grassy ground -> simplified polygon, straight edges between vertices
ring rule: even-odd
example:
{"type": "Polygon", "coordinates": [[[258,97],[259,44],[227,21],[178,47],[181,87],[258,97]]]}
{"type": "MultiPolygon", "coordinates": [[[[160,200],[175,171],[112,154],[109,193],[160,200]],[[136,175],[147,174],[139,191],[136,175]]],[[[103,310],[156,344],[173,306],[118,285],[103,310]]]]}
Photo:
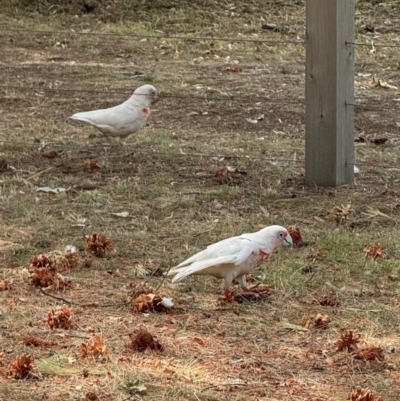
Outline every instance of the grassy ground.
{"type": "MultiPolygon", "coordinates": [[[[203,38],[216,37],[286,41],[304,40],[304,1],[254,1],[244,4],[201,2],[187,3],[155,2],[154,7],[135,2],[36,2],[36,7],[13,0],[0,12],[1,43],[0,198],[0,277],[12,285],[0,293],[1,399],[26,400],[253,400],[345,401],[356,386],[371,389],[385,401],[397,401],[400,385],[399,363],[399,250],[397,246],[400,219],[398,90],[376,86],[378,80],[400,87],[398,48],[357,47],[356,78],[357,103],[366,107],[356,109],[357,164],[361,171],[351,186],[325,189],[304,187],[304,45],[225,41],[203,38]],[[268,303],[220,303],[221,284],[211,278],[191,278],[174,286],[156,274],[215,241],[244,232],[254,231],[269,224],[296,225],[302,230],[304,246],[279,250],[253,277],[269,288],[268,303]],[[68,121],[68,117],[78,111],[107,107],[123,101],[135,87],[147,82],[155,84],[161,97],[143,131],[129,138],[125,149],[100,139],[88,139],[95,129],[68,121]],[[62,273],[71,280],[71,288],[51,293],[65,301],[46,296],[31,284],[29,261],[34,255],[63,252],[66,245],[77,246],[80,266],[62,273]],[[127,304],[143,281],[173,299],[176,307],[167,313],[136,313],[127,304]],[[360,347],[374,346],[383,349],[384,360],[360,360],[346,351],[337,351],[337,341],[347,329],[361,335],[360,347]],[[163,352],[130,350],[129,335],[143,325],[163,344],[163,352]],[[86,256],[86,235],[102,232],[112,239],[115,249],[102,258],[86,256]],[[48,312],[71,300],[73,326],[68,330],[48,328],[48,312]],[[9,364],[23,353],[33,355],[33,377],[22,380],[11,379],[9,364]],[[100,333],[108,350],[99,356],[81,357],[81,344],[100,333]],[[354,212],[340,225],[329,216],[334,207],[350,204],[354,212]],[[215,179],[215,173],[228,165],[245,172],[222,184],[215,179]],[[364,248],[371,243],[380,243],[387,255],[375,260],[365,257],[364,248]],[[51,195],[35,191],[43,186],[67,188],[66,193],[51,195]],[[125,34],[159,35],[160,31],[182,38],[136,38],[125,34]],[[317,314],[327,315],[331,322],[321,328],[315,321],[317,314]],[[27,344],[26,335],[49,343],[34,347],[27,344]],[[266,22],[284,29],[280,32],[260,29],[266,22]],[[54,150],[59,156],[51,159],[42,156],[54,150]],[[240,65],[238,73],[226,69],[240,65]],[[373,142],[384,137],[384,145],[373,142]],[[250,122],[263,113],[264,119],[250,122]],[[114,213],[128,212],[125,218],[114,213]]],[[[398,44],[399,8],[396,2],[357,2],[357,43],[398,44]]]]}

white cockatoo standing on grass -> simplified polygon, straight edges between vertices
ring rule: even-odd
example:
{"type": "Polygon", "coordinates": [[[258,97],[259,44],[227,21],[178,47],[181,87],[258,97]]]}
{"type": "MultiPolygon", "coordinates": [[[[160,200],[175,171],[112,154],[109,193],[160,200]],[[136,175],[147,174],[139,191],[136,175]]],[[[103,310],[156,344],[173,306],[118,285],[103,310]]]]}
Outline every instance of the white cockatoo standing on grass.
{"type": "Polygon", "coordinates": [[[167,275],[174,275],[172,282],[177,282],[190,275],[210,275],[224,280],[225,295],[227,293],[234,279],[238,280],[239,284],[243,290],[247,290],[246,285],[246,274],[251,272],[260,262],[269,258],[274,249],[282,245],[292,245],[292,239],[287,230],[283,226],[273,225],[262,229],[254,233],[248,233],[238,236],[226,239],[208,246],[207,248],[191,257],[170,270],[167,275]]]}
{"type": "Polygon", "coordinates": [[[157,92],[154,86],[147,84],[136,89],[130,98],[121,104],[110,108],[77,113],[71,116],[70,119],[83,122],[94,126],[100,130],[106,137],[113,137],[126,138],[130,135],[138,131],[145,126],[147,119],[150,114],[150,105],[157,100],[157,92]]]}

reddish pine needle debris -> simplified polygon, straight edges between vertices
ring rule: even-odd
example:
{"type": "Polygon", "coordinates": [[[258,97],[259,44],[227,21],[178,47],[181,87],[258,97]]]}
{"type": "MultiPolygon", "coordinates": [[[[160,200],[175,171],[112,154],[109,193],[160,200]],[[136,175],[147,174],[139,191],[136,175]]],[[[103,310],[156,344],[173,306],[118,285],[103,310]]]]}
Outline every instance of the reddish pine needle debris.
{"type": "Polygon", "coordinates": [[[43,340],[33,336],[25,336],[22,338],[22,342],[27,346],[32,346],[36,347],[47,348],[55,345],[55,343],[46,341],[43,340]]]}
{"type": "Polygon", "coordinates": [[[87,252],[91,253],[99,257],[105,257],[106,253],[112,251],[114,247],[112,242],[106,235],[102,234],[96,234],[96,233],[86,237],[86,248],[87,252]]]}
{"type": "Polygon", "coordinates": [[[81,358],[87,358],[88,356],[92,356],[97,357],[105,355],[107,353],[108,349],[104,342],[104,341],[101,335],[95,335],[89,339],[87,343],[82,343],[81,346],[80,351],[79,353],[81,358]]]}
{"type": "Polygon", "coordinates": [[[34,357],[28,354],[24,354],[19,356],[9,364],[7,375],[8,378],[19,380],[26,379],[34,377],[32,372],[34,357]]]}
{"type": "Polygon", "coordinates": [[[87,393],[86,393],[84,401],[98,401],[99,399],[99,397],[93,392],[89,392],[87,393]]]}
{"type": "Polygon", "coordinates": [[[348,353],[358,349],[358,345],[357,345],[360,341],[361,335],[359,334],[354,334],[352,330],[346,330],[340,337],[340,339],[336,342],[337,350],[337,351],[341,351],[347,348],[348,353]]]}
{"type": "Polygon", "coordinates": [[[264,287],[259,287],[260,283],[258,283],[251,287],[246,291],[239,292],[238,289],[226,290],[225,289],[224,294],[219,297],[218,300],[221,304],[229,303],[234,301],[238,303],[251,302],[257,302],[266,300],[271,294],[270,288],[264,287]]]}
{"type": "Polygon", "coordinates": [[[336,295],[334,291],[329,291],[327,294],[323,295],[321,299],[317,302],[322,306],[334,307],[338,307],[340,306],[340,302],[336,297],[336,295]]]}
{"type": "Polygon", "coordinates": [[[231,289],[233,290],[226,289],[228,290],[225,290],[223,295],[219,297],[218,296],[218,300],[223,304],[226,303],[233,302],[238,294],[237,289],[231,289]]]}
{"type": "Polygon", "coordinates": [[[40,156],[48,159],[52,159],[58,157],[59,155],[57,151],[53,150],[50,150],[46,152],[42,152],[41,151],[40,156]]]}
{"type": "Polygon", "coordinates": [[[271,292],[270,288],[263,287],[259,287],[260,283],[257,284],[249,288],[248,291],[244,291],[239,293],[235,293],[234,300],[239,303],[248,302],[256,302],[263,301],[270,297],[271,293],[271,292]]]}
{"type": "Polygon", "coordinates": [[[367,346],[367,347],[359,349],[355,351],[353,351],[352,355],[353,355],[355,359],[367,361],[371,361],[376,360],[383,361],[385,357],[384,354],[384,350],[380,347],[371,346],[367,346]]]}
{"type": "Polygon", "coordinates": [[[92,170],[96,168],[99,168],[97,159],[89,159],[84,162],[83,167],[87,169],[92,170]]]}
{"type": "Polygon", "coordinates": [[[137,297],[143,294],[149,294],[154,293],[154,289],[150,286],[145,283],[140,283],[131,283],[128,285],[130,288],[130,296],[134,296],[137,297]]]}
{"type": "Polygon", "coordinates": [[[47,319],[47,323],[50,329],[56,329],[58,328],[67,330],[67,329],[71,328],[72,324],[72,308],[65,305],[62,306],[52,310],[48,314],[47,319]]]}
{"type": "Polygon", "coordinates": [[[373,260],[375,260],[379,258],[383,258],[387,256],[386,252],[381,246],[379,243],[372,243],[370,244],[364,248],[365,257],[367,257],[373,260]]]}
{"type": "Polygon", "coordinates": [[[242,67],[238,66],[229,66],[221,68],[221,72],[226,73],[242,73],[243,71],[242,67]]]}
{"type": "Polygon", "coordinates": [[[147,350],[151,350],[162,351],[163,347],[155,336],[154,336],[144,327],[140,327],[139,329],[129,335],[130,341],[128,348],[138,351],[143,352],[147,350]]]}
{"type": "Polygon", "coordinates": [[[337,206],[332,209],[329,214],[329,218],[339,224],[347,223],[350,219],[354,211],[353,210],[350,204],[346,205],[342,205],[339,207],[337,206]]]}
{"type": "Polygon", "coordinates": [[[301,231],[299,227],[294,225],[292,225],[287,227],[288,232],[292,238],[293,244],[295,246],[302,243],[303,241],[301,231]]]}
{"type": "Polygon", "coordinates": [[[350,396],[349,401],[383,401],[382,398],[372,391],[373,390],[367,389],[357,388],[352,391],[352,392],[350,396]]]}
{"type": "Polygon", "coordinates": [[[320,252],[322,251],[317,250],[312,248],[306,257],[306,259],[312,260],[313,261],[322,260],[326,257],[320,252]]]}
{"type": "Polygon", "coordinates": [[[232,167],[227,167],[222,168],[222,169],[217,171],[214,176],[215,180],[219,182],[220,184],[229,183],[233,182],[234,180],[235,179],[247,174],[247,172],[232,167]]]}

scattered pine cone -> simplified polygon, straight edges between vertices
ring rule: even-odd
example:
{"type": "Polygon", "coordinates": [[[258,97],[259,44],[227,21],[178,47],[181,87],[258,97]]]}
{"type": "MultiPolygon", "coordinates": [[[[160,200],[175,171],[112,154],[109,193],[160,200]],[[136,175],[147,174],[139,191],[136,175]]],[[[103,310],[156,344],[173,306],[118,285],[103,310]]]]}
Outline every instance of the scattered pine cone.
{"type": "Polygon", "coordinates": [[[32,278],[32,284],[36,287],[48,287],[54,283],[55,279],[56,272],[55,269],[51,270],[47,268],[43,268],[39,269],[35,269],[32,273],[31,280],[32,278]]]}
{"type": "Polygon", "coordinates": [[[288,232],[290,235],[292,239],[293,243],[294,246],[302,243],[303,241],[301,232],[299,227],[294,225],[292,225],[287,227],[288,232]]]}
{"type": "Polygon", "coordinates": [[[56,258],[56,263],[58,272],[63,272],[68,271],[74,269],[78,266],[78,256],[77,252],[66,251],[64,254],[56,258]]]}
{"type": "Polygon", "coordinates": [[[91,337],[87,343],[82,343],[81,346],[79,354],[80,354],[81,358],[87,358],[85,357],[92,356],[97,357],[105,355],[108,350],[101,335],[93,335],[95,336],[91,337]]]}
{"type": "Polygon", "coordinates": [[[112,251],[114,247],[112,242],[106,235],[102,234],[93,234],[86,237],[86,248],[87,252],[91,253],[99,257],[104,257],[106,253],[112,251]]]}
{"type": "Polygon", "coordinates": [[[142,327],[137,330],[129,335],[131,341],[128,345],[129,348],[142,352],[143,352],[149,349],[150,350],[162,351],[163,347],[157,339],[157,338],[150,333],[145,327],[142,327]]]}
{"type": "Polygon", "coordinates": [[[350,220],[352,214],[353,214],[354,210],[352,209],[350,204],[346,205],[342,205],[339,207],[337,206],[332,209],[329,214],[330,219],[335,221],[337,224],[341,224],[346,223],[350,220]]]}
{"type": "Polygon", "coordinates": [[[351,393],[349,401],[382,401],[382,398],[369,389],[356,388],[351,393]]]}
{"type": "Polygon", "coordinates": [[[216,172],[214,176],[216,181],[217,181],[222,184],[225,183],[231,183],[236,179],[240,178],[242,176],[247,174],[246,172],[233,167],[227,166],[216,172]]]}
{"type": "Polygon", "coordinates": [[[10,290],[11,288],[11,282],[8,280],[0,280],[0,291],[10,290]]]}
{"type": "Polygon", "coordinates": [[[386,251],[381,247],[379,243],[372,243],[367,246],[364,249],[365,256],[373,260],[375,260],[379,258],[383,258],[387,256],[386,251]]]}
{"type": "Polygon", "coordinates": [[[34,377],[33,376],[32,370],[33,368],[33,363],[34,359],[32,355],[26,354],[22,354],[24,355],[19,356],[9,364],[7,375],[8,377],[13,379],[20,380],[34,377]]]}
{"type": "Polygon", "coordinates": [[[324,306],[335,307],[339,307],[340,305],[340,301],[338,300],[334,291],[328,291],[327,293],[323,295],[321,299],[318,301],[319,305],[324,306]]]}
{"type": "Polygon", "coordinates": [[[52,258],[42,254],[40,254],[40,255],[32,257],[29,262],[29,267],[35,269],[47,268],[47,269],[51,270],[55,270],[56,268],[56,263],[55,259],[52,258]]]}
{"type": "Polygon", "coordinates": [[[347,330],[342,334],[340,338],[336,343],[337,349],[337,351],[341,351],[345,349],[346,347],[348,352],[351,352],[358,349],[358,345],[357,345],[360,341],[361,335],[359,334],[354,334],[352,330],[347,330]]]}
{"type": "Polygon", "coordinates": [[[68,305],[64,305],[51,310],[48,314],[47,319],[47,323],[50,329],[60,328],[61,329],[67,329],[71,328],[72,324],[72,308],[67,306],[68,305]]]}
{"type": "Polygon", "coordinates": [[[133,302],[131,310],[134,312],[148,312],[152,311],[159,312],[167,312],[173,305],[172,301],[168,298],[164,298],[157,294],[142,294],[135,298],[133,302]]]}
{"type": "Polygon", "coordinates": [[[315,317],[314,320],[314,326],[318,328],[327,328],[328,325],[331,321],[328,315],[318,313],[315,317]]]}
{"type": "Polygon", "coordinates": [[[371,360],[376,360],[383,361],[385,357],[384,352],[384,351],[381,347],[367,346],[369,347],[362,348],[357,350],[352,353],[355,359],[373,361],[371,360]]]}

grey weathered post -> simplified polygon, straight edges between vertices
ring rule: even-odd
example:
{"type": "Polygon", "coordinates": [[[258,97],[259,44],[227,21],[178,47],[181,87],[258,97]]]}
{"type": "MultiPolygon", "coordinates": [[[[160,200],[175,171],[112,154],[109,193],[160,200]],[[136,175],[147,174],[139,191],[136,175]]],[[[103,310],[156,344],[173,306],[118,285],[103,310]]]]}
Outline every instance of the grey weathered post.
{"type": "Polygon", "coordinates": [[[349,43],[354,43],[355,5],[355,0],[306,0],[306,157],[306,185],[335,186],[351,183],[354,177],[354,107],[345,104],[354,104],[354,46],[349,43]]]}

